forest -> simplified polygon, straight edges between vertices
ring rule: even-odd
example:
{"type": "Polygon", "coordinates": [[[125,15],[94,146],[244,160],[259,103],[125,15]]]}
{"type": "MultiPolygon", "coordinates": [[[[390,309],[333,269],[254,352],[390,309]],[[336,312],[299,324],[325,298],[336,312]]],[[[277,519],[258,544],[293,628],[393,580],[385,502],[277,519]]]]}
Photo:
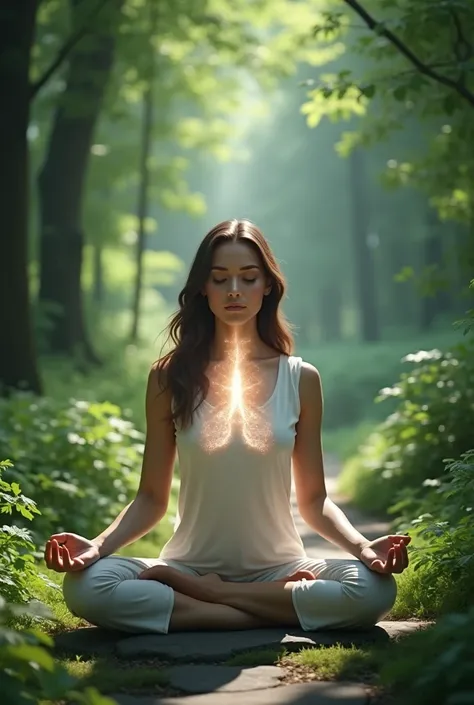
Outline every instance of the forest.
{"type": "MultiPolygon", "coordinates": [[[[137,488],[145,431],[145,386],[151,364],[161,355],[165,331],[200,241],[214,224],[230,218],[248,218],[264,230],[289,286],[282,308],[294,329],[296,353],[320,370],[324,393],[323,449],[342,464],[338,487],[358,509],[389,519],[393,532],[409,531],[411,566],[401,578],[393,619],[427,619],[434,623],[389,656],[392,667],[382,669],[383,687],[409,702],[460,705],[474,699],[474,681],[468,667],[473,658],[474,500],[474,6],[470,0],[162,0],[3,0],[0,9],[0,196],[3,226],[0,240],[0,508],[5,524],[0,529],[0,681],[5,680],[9,703],[60,702],[105,703],[103,687],[84,689],[74,670],[54,660],[48,651],[55,629],[71,627],[57,597],[59,580],[42,565],[43,543],[54,530],[91,536],[115,517],[137,488]],[[438,668],[425,666],[427,652],[438,668]]],[[[177,468],[167,520],[132,548],[153,556],[171,533],[179,480],[177,468]]]]}

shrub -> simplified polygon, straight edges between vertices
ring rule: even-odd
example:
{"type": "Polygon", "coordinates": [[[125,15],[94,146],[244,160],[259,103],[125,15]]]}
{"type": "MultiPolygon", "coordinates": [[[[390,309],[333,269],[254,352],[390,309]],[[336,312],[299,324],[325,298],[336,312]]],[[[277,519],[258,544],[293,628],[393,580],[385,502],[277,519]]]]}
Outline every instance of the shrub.
{"type": "Polygon", "coordinates": [[[8,468],[7,478],[10,483],[20,482],[26,494],[33,497],[42,510],[35,523],[35,538],[40,542],[52,533],[65,530],[88,536],[96,535],[113,520],[131,498],[137,483],[143,445],[143,437],[128,420],[121,418],[120,408],[109,403],[94,403],[72,400],[66,404],[47,398],[38,398],[26,393],[20,393],[6,400],[0,400],[0,457],[7,456],[13,460],[14,468],[8,468]]]}
{"type": "Polygon", "coordinates": [[[375,511],[386,511],[397,502],[408,497],[420,499],[425,491],[422,484],[425,480],[439,478],[444,474],[444,458],[459,457],[471,447],[474,422],[474,357],[472,346],[460,345],[450,351],[443,353],[438,350],[422,351],[406,357],[405,362],[414,364],[412,370],[403,374],[397,384],[382,390],[379,399],[398,399],[398,408],[378,428],[361,450],[360,455],[346,472],[354,477],[353,483],[343,478],[341,487],[345,490],[350,484],[356,504],[375,511]]]}
{"type": "Polygon", "coordinates": [[[399,698],[397,701],[404,705],[463,705],[474,702],[474,671],[472,667],[474,660],[474,607],[464,614],[453,613],[442,617],[435,626],[406,637],[391,650],[381,673],[382,682],[392,687],[399,698]]]}
{"type": "Polygon", "coordinates": [[[442,480],[434,481],[434,486],[425,498],[421,506],[422,514],[410,522],[400,522],[400,528],[409,528],[417,540],[411,552],[413,557],[412,561],[415,569],[422,568],[426,601],[438,601],[440,612],[452,609],[459,611],[466,609],[474,603],[472,588],[474,584],[474,449],[464,454],[456,461],[452,460],[447,463],[446,477],[442,480]]]}
{"type": "Polygon", "coordinates": [[[34,619],[46,616],[44,610],[35,605],[24,606],[10,605],[0,596],[0,666],[2,694],[2,705],[30,705],[46,701],[56,701],[67,698],[67,702],[82,705],[115,705],[115,700],[103,697],[95,688],[88,688],[83,691],[77,689],[78,681],[70,676],[54,659],[50,651],[53,643],[51,638],[37,629],[18,631],[8,626],[13,620],[34,619]]]}
{"type": "MultiPolygon", "coordinates": [[[[35,548],[30,531],[15,525],[2,525],[0,529],[0,596],[12,603],[26,603],[32,598],[31,589],[32,578],[36,579],[37,575],[34,565],[34,555],[35,548]]],[[[20,487],[17,483],[7,483],[2,478],[2,474],[5,469],[13,467],[9,461],[0,461],[0,513],[12,516],[14,511],[25,519],[31,521],[35,515],[40,515],[35,502],[22,494],[20,487]]],[[[49,580],[44,576],[39,577],[49,584],[49,580]]]]}

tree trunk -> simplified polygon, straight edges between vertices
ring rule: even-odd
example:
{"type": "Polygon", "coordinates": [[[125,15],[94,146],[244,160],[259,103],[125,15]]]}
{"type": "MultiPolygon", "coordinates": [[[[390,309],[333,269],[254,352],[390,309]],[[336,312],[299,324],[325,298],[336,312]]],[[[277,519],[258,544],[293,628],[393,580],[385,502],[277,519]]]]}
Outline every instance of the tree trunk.
{"type": "MultiPolygon", "coordinates": [[[[113,64],[115,50],[114,21],[118,18],[120,9],[115,3],[112,9],[114,15],[109,17],[103,13],[97,21],[96,30],[77,46],[70,55],[66,87],[56,109],[46,157],[39,179],[39,187],[41,210],[40,257],[40,301],[46,310],[53,308],[53,318],[48,342],[50,352],[71,355],[79,352],[88,361],[97,361],[86,332],[82,298],[81,277],[84,237],[81,214],[83,199],[83,188],[89,162],[91,143],[113,64]],[[111,21],[107,29],[106,18],[111,21]]],[[[78,9],[82,0],[72,0],[73,24],[78,23],[78,9]]]]}
{"type": "Polygon", "coordinates": [[[319,318],[322,340],[326,342],[333,342],[340,341],[342,336],[342,302],[340,286],[327,286],[321,289],[318,296],[319,306],[319,318]]]}
{"type": "Polygon", "coordinates": [[[29,120],[29,69],[38,0],[2,0],[0,11],[0,94],[4,100],[0,115],[0,190],[2,221],[2,233],[0,237],[0,391],[4,392],[12,389],[26,388],[41,394],[41,383],[37,366],[36,351],[33,339],[28,276],[28,220],[29,188],[27,131],[29,120]]]}
{"type": "MultiPolygon", "coordinates": [[[[449,292],[437,290],[431,295],[424,295],[421,299],[421,314],[420,327],[422,331],[430,330],[437,316],[449,309],[449,292]]],[[[424,264],[428,267],[431,265],[441,265],[442,261],[442,240],[439,234],[428,235],[424,240],[422,244],[424,257],[424,264]]]]}
{"type": "MultiPolygon", "coordinates": [[[[445,265],[443,258],[443,243],[440,223],[436,213],[429,209],[427,216],[427,233],[422,243],[423,251],[423,262],[425,267],[429,267],[435,265],[441,273],[445,265]]],[[[449,292],[438,288],[432,295],[426,295],[421,298],[420,328],[423,332],[431,329],[437,316],[450,310],[451,306],[451,298],[449,292]]]]}
{"type": "Polygon", "coordinates": [[[410,250],[405,240],[397,234],[391,234],[386,245],[386,252],[384,252],[384,261],[386,276],[388,280],[390,296],[388,313],[386,317],[390,326],[405,328],[412,325],[417,327],[417,320],[415,312],[417,305],[416,301],[417,299],[412,281],[401,282],[394,279],[406,265],[407,267],[411,263],[410,250]]]}
{"type": "MultiPolygon", "coordinates": [[[[154,105],[153,83],[155,76],[155,51],[152,45],[148,47],[149,58],[147,84],[143,99],[143,117],[141,138],[140,177],[137,209],[138,229],[138,235],[136,253],[136,272],[135,285],[132,309],[132,326],[130,338],[134,344],[138,338],[143,272],[143,258],[145,247],[145,223],[148,211],[148,194],[150,179],[150,173],[149,162],[152,145],[152,136],[154,105]]],[[[150,17],[150,37],[155,33],[157,21],[157,3],[151,0],[149,5],[150,17]]]]}
{"type": "Polygon", "coordinates": [[[104,283],[103,260],[103,247],[101,243],[96,243],[93,247],[93,290],[92,295],[94,303],[99,307],[102,306],[104,297],[104,283]]]}
{"type": "Polygon", "coordinates": [[[138,235],[136,253],[136,271],[135,286],[132,310],[132,321],[131,340],[134,344],[138,338],[143,272],[143,256],[145,248],[145,224],[148,208],[148,191],[150,179],[149,161],[152,142],[153,106],[153,86],[151,77],[144,97],[143,106],[143,119],[140,168],[140,177],[137,212],[138,226],[138,235]]]}
{"type": "Polygon", "coordinates": [[[361,329],[363,341],[377,341],[379,337],[379,330],[376,291],[374,258],[373,253],[368,241],[369,229],[369,208],[367,196],[367,184],[364,166],[364,155],[360,149],[355,149],[350,157],[350,186],[352,205],[352,230],[354,249],[355,275],[358,304],[361,318],[361,329]]]}

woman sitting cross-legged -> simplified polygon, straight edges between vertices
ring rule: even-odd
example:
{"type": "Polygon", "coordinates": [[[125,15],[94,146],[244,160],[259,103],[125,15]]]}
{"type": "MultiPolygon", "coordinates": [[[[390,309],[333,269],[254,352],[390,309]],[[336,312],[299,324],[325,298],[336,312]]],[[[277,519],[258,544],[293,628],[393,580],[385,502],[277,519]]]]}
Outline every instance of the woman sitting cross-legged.
{"type": "Polygon", "coordinates": [[[356,530],[326,494],[321,445],[322,394],[319,372],[312,365],[293,355],[293,341],[280,307],[287,285],[269,246],[258,228],[250,222],[233,220],[216,225],[201,242],[179,300],[179,309],[169,326],[173,347],[150,370],[146,395],[146,444],[137,496],[99,536],[90,540],[70,533],[54,534],[46,544],[45,559],[49,568],[66,573],[63,589],[66,604],[73,613],[98,626],[135,633],[225,629],[240,630],[272,625],[300,626],[305,630],[371,626],[389,612],[397,594],[393,575],[406,569],[408,536],[385,536],[370,542],[356,530]],[[179,508],[174,534],[156,559],[119,557],[115,551],[147,534],[166,514],[176,454],[179,459],[180,479],[179,508]],[[353,559],[309,559],[292,518],[290,497],[293,477],[300,516],[319,534],[353,555],[353,559]]]}

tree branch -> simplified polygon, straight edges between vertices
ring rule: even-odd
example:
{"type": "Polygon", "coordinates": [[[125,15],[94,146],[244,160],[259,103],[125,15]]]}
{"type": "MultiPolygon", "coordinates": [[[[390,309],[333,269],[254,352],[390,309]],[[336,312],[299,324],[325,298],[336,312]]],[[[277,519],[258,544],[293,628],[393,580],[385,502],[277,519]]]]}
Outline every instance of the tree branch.
{"type": "Polygon", "coordinates": [[[97,4],[81,28],[69,37],[60,49],[56,57],[38,80],[30,86],[30,101],[34,100],[39,92],[61,65],[70,53],[83,38],[91,30],[91,21],[96,18],[103,8],[110,0],[98,0],[97,4]]]}
{"type": "Polygon", "coordinates": [[[453,7],[449,7],[449,11],[456,33],[456,40],[454,48],[458,61],[466,61],[472,57],[472,46],[465,36],[463,32],[461,21],[456,11],[453,7]]]}
{"type": "Polygon", "coordinates": [[[467,101],[470,105],[474,107],[474,94],[460,82],[451,79],[438,72],[426,64],[414,54],[410,48],[390,30],[380,23],[356,0],[342,0],[361,17],[369,28],[373,31],[389,40],[391,44],[417,68],[419,72],[437,82],[451,88],[467,101]]]}

